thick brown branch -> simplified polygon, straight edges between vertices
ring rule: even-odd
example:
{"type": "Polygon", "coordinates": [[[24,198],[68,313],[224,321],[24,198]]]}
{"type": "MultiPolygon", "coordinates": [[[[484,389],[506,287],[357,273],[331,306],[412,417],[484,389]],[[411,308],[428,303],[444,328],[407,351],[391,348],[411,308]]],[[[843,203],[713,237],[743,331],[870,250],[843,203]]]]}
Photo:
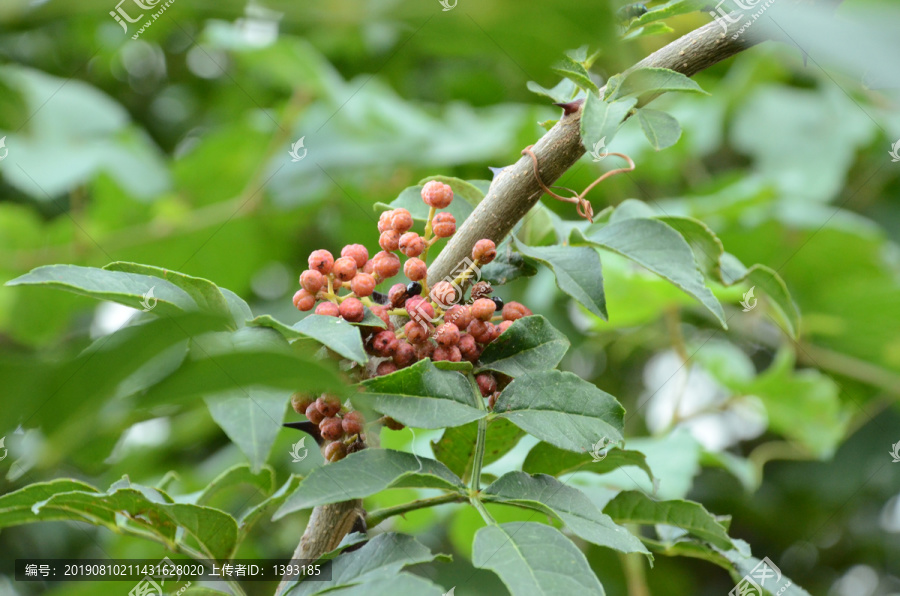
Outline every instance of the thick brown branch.
{"type": "MultiPolygon", "coordinates": [[[[534,176],[531,157],[525,156],[503,170],[495,177],[485,198],[467,219],[429,269],[429,280],[438,280],[450,273],[469,253],[476,240],[486,237],[499,243],[513,227],[540,199],[542,192],[534,176]]],[[[653,67],[667,68],[690,76],[734,55],[760,41],[746,34],[733,41],[717,22],[712,22],[680,38],[647,57],[630,69],[653,67]]],[[[566,115],[537,142],[532,149],[541,165],[541,174],[545,184],[552,184],[585,153],[581,140],[579,127],[581,108],[573,113],[566,115]]]]}

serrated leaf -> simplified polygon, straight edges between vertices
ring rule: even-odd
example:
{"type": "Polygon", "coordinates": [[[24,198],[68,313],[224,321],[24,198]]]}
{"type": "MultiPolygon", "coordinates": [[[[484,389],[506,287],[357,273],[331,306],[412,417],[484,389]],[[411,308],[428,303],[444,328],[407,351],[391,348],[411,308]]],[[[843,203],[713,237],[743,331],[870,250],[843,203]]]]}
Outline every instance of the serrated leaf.
{"type": "Polygon", "coordinates": [[[704,275],[709,278],[718,281],[723,280],[720,266],[720,259],[724,249],[720,240],[707,225],[700,221],[689,217],[675,216],[656,216],[656,218],[672,227],[688,242],[694,254],[695,259],[704,275]]]}
{"type": "Polygon", "coordinates": [[[681,128],[677,120],[668,113],[656,110],[646,108],[642,108],[637,111],[638,120],[646,137],[656,151],[670,147],[675,144],[681,136],[681,128]]]}
{"type": "Polygon", "coordinates": [[[626,73],[615,91],[610,97],[614,100],[629,97],[642,97],[648,95],[654,96],[669,91],[693,92],[708,95],[696,82],[683,74],[673,70],[662,68],[649,67],[639,69],[626,73]]]}
{"type": "Polygon", "coordinates": [[[529,247],[515,240],[516,248],[523,254],[548,266],[555,273],[557,286],[565,293],[583,305],[594,314],[607,321],[607,316],[600,259],[596,251],[589,247],[565,246],[529,247]]]}
{"type": "Polygon", "coordinates": [[[666,279],[696,299],[719,320],[722,326],[727,329],[726,319],[721,305],[704,283],[703,277],[695,261],[691,248],[678,232],[662,222],[654,219],[638,218],[631,218],[603,226],[596,229],[589,228],[585,235],[574,229],[570,241],[574,244],[587,243],[619,254],[634,261],[666,279]]]}
{"type": "Polygon", "coordinates": [[[423,179],[418,182],[418,186],[423,186],[428,182],[434,180],[441,182],[448,185],[452,188],[454,195],[454,200],[461,198],[468,202],[471,207],[476,207],[481,201],[485,197],[485,193],[479,188],[470,182],[465,180],[449,176],[435,175],[423,179]]]}
{"type": "Polygon", "coordinates": [[[170,282],[183,290],[190,296],[200,309],[225,317],[230,317],[232,313],[227,300],[217,285],[207,279],[195,277],[153,266],[127,262],[117,261],[104,266],[103,269],[109,271],[117,271],[125,273],[156,277],[170,282]]]}
{"type": "Polygon", "coordinates": [[[237,464],[225,470],[210,482],[199,494],[192,504],[205,505],[219,492],[236,486],[245,484],[257,487],[266,495],[270,494],[275,488],[275,470],[268,466],[263,466],[258,472],[254,472],[248,464],[237,464]]]}
{"type": "Polygon", "coordinates": [[[211,558],[222,560],[230,557],[236,545],[237,535],[237,524],[230,515],[217,509],[189,504],[175,503],[164,492],[148,487],[130,483],[126,478],[112,486],[107,493],[79,492],[58,493],[31,506],[36,521],[41,521],[40,516],[46,511],[64,511],[73,519],[107,527],[118,532],[116,516],[122,514],[145,531],[151,531],[170,541],[175,540],[176,530],[179,526],[197,541],[202,551],[211,558]]]}
{"type": "Polygon", "coordinates": [[[366,497],[389,488],[411,487],[422,488],[437,488],[454,491],[461,491],[465,488],[461,480],[443,464],[432,459],[419,457],[413,454],[394,450],[370,448],[351,454],[339,461],[313,470],[277,511],[273,517],[274,521],[292,512],[325,504],[366,497]]]}
{"type": "Polygon", "coordinates": [[[487,413],[478,407],[472,387],[464,375],[456,371],[439,369],[427,358],[409,367],[401,369],[393,373],[363,381],[362,386],[366,388],[366,393],[352,397],[356,401],[360,401],[406,425],[421,428],[440,428],[458,426],[485,417],[487,413]]]}
{"type": "Polygon", "coordinates": [[[519,377],[507,386],[500,395],[494,407],[495,414],[508,419],[527,432],[562,449],[579,452],[588,451],[601,437],[615,443],[622,440],[624,410],[615,398],[569,372],[550,370],[519,377]]]}
{"type": "Polygon", "coordinates": [[[639,491],[623,491],[610,501],[602,511],[619,523],[649,525],[664,524],[681,528],[693,535],[719,548],[730,549],[734,546],[725,529],[700,503],[682,500],[654,501],[639,491]]]}
{"type": "Polygon", "coordinates": [[[97,489],[90,485],[73,479],[57,479],[47,482],[42,482],[31,484],[12,492],[0,496],[0,528],[40,521],[67,520],[73,519],[66,511],[58,509],[47,509],[36,516],[32,511],[32,506],[36,503],[44,501],[57,494],[78,491],[100,493],[97,489]]]}
{"type": "MultiPolygon", "coordinates": [[[[442,462],[454,473],[465,481],[469,479],[472,469],[476,443],[478,422],[474,422],[461,426],[447,428],[440,440],[431,442],[432,448],[437,460],[442,462]]],[[[499,418],[488,421],[483,461],[483,465],[487,465],[501,458],[513,448],[524,434],[522,430],[505,419],[499,418]]]]}
{"type": "MultiPolygon", "coordinates": [[[[152,289],[155,305],[152,310],[157,315],[175,315],[182,312],[198,310],[198,306],[187,292],[171,282],[152,276],[71,265],[50,265],[37,268],[26,274],[7,282],[6,286],[31,285],[39,285],[67,291],[96,299],[113,301],[139,310],[143,309],[144,296],[152,289]]],[[[147,304],[153,303],[148,299],[147,304]]]]}
{"type": "MultiPolygon", "coordinates": [[[[429,549],[412,537],[407,535],[388,532],[374,537],[357,550],[344,553],[324,564],[330,567],[331,579],[326,581],[304,582],[294,586],[292,590],[286,593],[289,596],[310,596],[326,592],[330,594],[352,594],[369,595],[368,586],[375,585],[375,590],[383,582],[391,582],[401,575],[401,570],[406,566],[430,562],[442,556],[432,554],[429,549]],[[358,588],[355,592],[342,590],[351,587],[358,588]]],[[[430,589],[424,592],[413,591],[409,592],[395,590],[392,594],[432,594],[430,589]]],[[[421,582],[402,585],[425,586],[421,582]]]]}
{"type": "Polygon", "coordinates": [[[570,78],[565,78],[552,88],[548,89],[533,81],[527,81],[526,88],[536,94],[549,98],[555,103],[564,103],[573,100],[578,92],[578,87],[570,78]]]}
{"type": "MultiPolygon", "coordinates": [[[[310,338],[332,350],[343,357],[364,365],[368,359],[363,346],[361,336],[357,328],[352,324],[338,317],[312,314],[290,327],[268,315],[261,315],[247,322],[248,327],[263,327],[276,330],[286,339],[291,340],[310,338]]],[[[378,319],[382,327],[384,327],[383,321],[378,319]]]]}
{"type": "MultiPolygon", "coordinates": [[[[404,189],[397,198],[389,204],[378,202],[374,206],[377,211],[400,208],[408,209],[415,221],[426,222],[430,209],[421,198],[421,184],[404,189]]],[[[441,211],[448,212],[454,216],[458,229],[473,210],[472,205],[462,197],[458,197],[454,190],[454,199],[448,208],[441,211]]]]}
{"type": "MultiPolygon", "coordinates": [[[[603,148],[610,143],[621,125],[637,102],[637,98],[627,98],[615,101],[605,101],[595,94],[591,93],[586,98],[580,123],[580,130],[585,151],[592,152],[599,142],[603,148]]],[[[611,79],[609,84],[616,82],[611,79]]]]}
{"type": "Polygon", "coordinates": [[[484,500],[523,505],[557,517],[574,533],[588,542],[626,553],[649,553],[640,540],[625,528],[618,525],[608,516],[604,514],[578,489],[561,483],[550,475],[540,474],[532,476],[524,472],[514,471],[504,475],[483,490],[484,500]]]}
{"type": "Polygon", "coordinates": [[[550,68],[556,73],[573,81],[579,87],[588,91],[592,91],[596,93],[598,89],[597,85],[593,82],[588,71],[582,62],[578,61],[567,55],[553,66],[550,68]]]}
{"type": "MultiPolygon", "coordinates": [[[[736,540],[737,548],[730,550],[722,550],[718,551],[734,566],[733,578],[742,578],[749,576],[763,561],[749,554],[749,547],[742,541],[736,540]]],[[[808,592],[791,580],[782,574],[780,569],[773,569],[774,564],[770,561],[764,565],[771,571],[764,586],[766,596],[811,596],[808,592]]],[[[752,585],[740,579],[738,585],[743,589],[752,590],[747,594],[752,594],[757,591],[752,585]]]]}
{"type": "Polygon", "coordinates": [[[535,315],[515,320],[511,326],[485,348],[479,360],[481,364],[477,371],[491,370],[514,377],[541,370],[547,370],[555,368],[568,350],[570,343],[566,336],[552,326],[547,319],[540,315],[535,315]]]}
{"type": "Polygon", "coordinates": [[[213,419],[223,430],[229,438],[249,458],[252,474],[257,474],[262,470],[281,427],[286,407],[292,392],[262,388],[249,388],[245,390],[233,390],[206,397],[205,401],[213,419]]]}
{"type": "Polygon", "coordinates": [[[543,473],[555,476],[577,471],[584,471],[602,474],[610,472],[621,467],[634,466],[643,470],[652,483],[654,477],[643,453],[636,451],[615,448],[608,451],[604,459],[594,462],[593,457],[588,453],[577,453],[561,449],[550,444],[542,442],[534,446],[529,452],[522,466],[522,470],[528,473],[543,473]]]}
{"type": "Polygon", "coordinates": [[[252,311],[246,301],[232,291],[225,288],[220,289],[225,298],[232,316],[232,319],[237,322],[238,327],[244,327],[247,321],[253,317],[252,311]]]}
{"type": "Polygon", "coordinates": [[[482,528],[476,533],[473,548],[473,563],[476,567],[490,569],[498,575],[513,596],[571,596],[575,594],[590,594],[604,596],[604,590],[581,551],[567,538],[553,527],[533,522],[512,522],[482,528]]]}

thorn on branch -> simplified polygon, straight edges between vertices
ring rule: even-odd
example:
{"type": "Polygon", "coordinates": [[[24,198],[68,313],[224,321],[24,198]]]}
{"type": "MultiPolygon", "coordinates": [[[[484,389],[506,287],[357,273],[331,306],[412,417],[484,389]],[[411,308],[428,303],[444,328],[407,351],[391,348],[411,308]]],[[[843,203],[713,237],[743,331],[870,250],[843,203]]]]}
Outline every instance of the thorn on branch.
{"type": "Polygon", "coordinates": [[[581,99],[578,99],[569,102],[561,103],[555,103],[554,105],[562,108],[564,112],[564,116],[567,116],[578,111],[585,100],[581,99]]]}
{"type": "Polygon", "coordinates": [[[632,159],[624,154],[611,152],[607,155],[614,155],[622,158],[627,161],[628,167],[612,170],[603,174],[593,182],[580,193],[568,188],[559,186],[547,187],[540,176],[538,160],[532,149],[533,145],[529,145],[522,151],[522,155],[529,155],[532,159],[535,178],[541,188],[545,193],[558,200],[575,204],[578,215],[593,223],[593,211],[591,203],[585,197],[594,187],[604,180],[617,174],[635,170],[635,165],[632,159]],[[551,188],[563,189],[573,194],[570,198],[561,196],[553,192],[551,188]]]}

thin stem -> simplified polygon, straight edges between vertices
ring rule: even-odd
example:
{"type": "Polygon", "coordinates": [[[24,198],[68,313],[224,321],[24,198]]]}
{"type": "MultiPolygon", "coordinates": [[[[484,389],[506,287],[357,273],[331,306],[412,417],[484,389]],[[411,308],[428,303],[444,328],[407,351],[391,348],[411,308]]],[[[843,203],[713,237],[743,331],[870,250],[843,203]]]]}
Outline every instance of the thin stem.
{"type": "MultiPolygon", "coordinates": [[[[485,448],[486,430],[487,422],[486,418],[482,418],[478,422],[477,436],[474,457],[471,484],[472,491],[476,492],[480,491],[480,478],[485,448]]],[[[479,396],[478,400],[484,408],[483,401],[479,396]]]]}
{"type": "MultiPolygon", "coordinates": [[[[423,236],[425,243],[425,248],[421,256],[421,260],[427,264],[427,256],[432,243],[430,241],[432,237],[432,222],[437,211],[435,207],[430,207],[427,221],[423,236]]],[[[427,276],[421,280],[422,290],[422,296],[428,296],[428,280],[427,276]]]]}
{"type": "Polygon", "coordinates": [[[619,553],[627,583],[628,596],[650,596],[651,593],[647,584],[643,555],[636,553],[624,554],[626,553],[619,553]]]}
{"type": "Polygon", "coordinates": [[[391,507],[383,508],[369,513],[366,518],[366,527],[370,529],[378,525],[386,519],[393,516],[405,514],[407,512],[448,503],[463,502],[467,499],[464,495],[450,493],[435,497],[419,499],[411,502],[391,507]]]}
{"type": "Polygon", "coordinates": [[[469,498],[470,502],[478,511],[481,515],[484,520],[487,524],[496,526],[498,524],[486,509],[484,504],[476,495],[469,498]]]}

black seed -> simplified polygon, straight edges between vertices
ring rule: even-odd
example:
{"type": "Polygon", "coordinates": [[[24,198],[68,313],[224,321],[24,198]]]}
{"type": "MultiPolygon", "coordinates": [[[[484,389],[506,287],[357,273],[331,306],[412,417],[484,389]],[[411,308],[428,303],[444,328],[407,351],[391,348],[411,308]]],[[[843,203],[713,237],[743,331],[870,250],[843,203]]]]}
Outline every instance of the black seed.
{"type": "Polygon", "coordinates": [[[387,305],[389,301],[387,295],[380,292],[374,291],[371,296],[372,300],[378,304],[383,305],[387,305]]]}
{"type": "Polygon", "coordinates": [[[408,296],[415,296],[420,295],[422,291],[422,285],[418,282],[410,282],[406,288],[408,296]]]}
{"type": "Polygon", "coordinates": [[[502,298],[496,296],[491,298],[490,298],[494,303],[496,307],[496,310],[499,311],[503,309],[504,303],[502,299],[502,298]]]}

